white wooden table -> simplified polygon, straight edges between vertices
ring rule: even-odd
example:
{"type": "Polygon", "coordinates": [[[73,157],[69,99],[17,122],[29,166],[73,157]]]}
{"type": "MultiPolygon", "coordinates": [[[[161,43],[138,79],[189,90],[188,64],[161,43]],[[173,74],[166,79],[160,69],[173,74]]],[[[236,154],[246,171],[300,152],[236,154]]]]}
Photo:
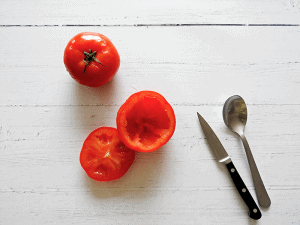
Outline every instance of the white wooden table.
{"type": "Polygon", "coordinates": [[[0,225],[96,224],[131,225],[156,224],[170,225],[199,224],[300,224],[300,12],[300,0],[219,0],[161,0],[143,1],[131,0],[91,1],[30,0],[0,0],[0,225]],[[138,153],[133,165],[125,176],[118,180],[105,183],[96,182],[87,177],[79,162],[79,155],[83,141],[92,130],[101,126],[116,126],[115,117],[119,108],[130,95],[141,90],[152,90],[161,93],[174,108],[177,120],[176,130],[171,140],[162,148],[152,153],[138,153]],[[223,165],[219,165],[210,151],[199,125],[196,112],[201,113],[214,130],[232,158],[240,174],[253,196],[257,200],[246,156],[240,139],[224,125],[222,117],[223,104],[227,98],[237,93],[246,100],[248,111],[248,120],[245,133],[272,203],[268,209],[262,209],[262,218],[256,222],[248,217],[247,210],[223,165]],[[63,51],[68,41],[78,33],[85,31],[99,32],[110,38],[120,53],[121,65],[117,74],[111,82],[101,88],[91,88],[77,84],[66,71],[63,62],[63,51]]]}

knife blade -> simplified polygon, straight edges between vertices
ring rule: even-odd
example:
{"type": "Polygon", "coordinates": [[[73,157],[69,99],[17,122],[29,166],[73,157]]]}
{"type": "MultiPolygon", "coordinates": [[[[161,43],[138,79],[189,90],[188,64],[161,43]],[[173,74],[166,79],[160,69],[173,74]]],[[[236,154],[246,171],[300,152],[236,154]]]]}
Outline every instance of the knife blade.
{"type": "Polygon", "coordinates": [[[218,138],[212,129],[202,116],[197,112],[198,118],[203,131],[211,149],[219,162],[225,164],[232,179],[240,195],[245,203],[249,209],[249,213],[248,214],[252,219],[257,220],[261,218],[261,212],[248,189],[244,183],[233,163],[230,157],[226,151],[218,138]]]}

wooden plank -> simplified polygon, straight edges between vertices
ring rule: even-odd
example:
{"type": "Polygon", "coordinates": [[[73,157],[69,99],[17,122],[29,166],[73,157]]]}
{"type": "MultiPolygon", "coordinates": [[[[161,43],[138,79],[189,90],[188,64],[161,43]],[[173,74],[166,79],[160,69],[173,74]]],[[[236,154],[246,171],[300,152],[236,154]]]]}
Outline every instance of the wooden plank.
{"type": "MultiPolygon", "coordinates": [[[[119,107],[115,106],[73,106],[69,107],[59,106],[55,107],[1,107],[0,134],[0,169],[2,173],[1,178],[5,181],[1,189],[39,189],[41,184],[33,181],[41,181],[46,188],[78,187],[83,185],[82,180],[85,176],[79,164],[79,154],[84,140],[91,131],[101,126],[108,126],[115,127],[116,114],[119,107]]],[[[198,187],[206,189],[233,186],[225,175],[227,172],[224,166],[217,164],[207,145],[197,119],[196,112],[200,112],[211,125],[228,151],[247,184],[252,187],[252,182],[248,164],[240,139],[227,129],[222,120],[222,106],[174,106],[177,122],[176,131],[169,143],[156,152],[145,154],[139,153],[135,163],[128,177],[119,182],[115,182],[113,188],[146,188],[151,187],[160,189],[177,188],[191,188],[198,187]],[[210,179],[212,175],[215,179],[210,179]]],[[[300,135],[298,127],[300,126],[299,111],[299,106],[255,106],[250,106],[249,120],[246,129],[246,135],[267,188],[283,189],[287,187],[299,188],[300,171],[296,169],[298,165],[300,140],[294,138],[300,135]],[[270,111],[274,112],[271,117],[267,116],[270,111]]]]}
{"type": "Polygon", "coordinates": [[[223,104],[227,97],[234,94],[239,94],[243,96],[248,104],[300,104],[300,98],[299,88],[300,82],[299,72],[300,66],[299,60],[300,48],[298,41],[300,37],[299,27],[150,27],[126,27],[118,28],[114,27],[104,28],[76,27],[64,28],[60,27],[32,28],[1,28],[2,32],[0,39],[1,57],[0,86],[1,106],[82,105],[121,105],[132,93],[142,90],[152,90],[162,93],[173,105],[190,105],[223,104]],[[76,34],[87,30],[100,32],[108,36],[115,44],[121,56],[121,66],[113,81],[104,87],[96,88],[91,88],[79,85],[72,79],[66,71],[63,62],[63,52],[67,42],[76,34]]]}
{"type": "MultiPolygon", "coordinates": [[[[246,208],[241,201],[239,201],[237,192],[230,190],[221,191],[217,190],[205,190],[198,189],[150,191],[146,190],[133,191],[124,189],[120,190],[102,190],[92,189],[94,185],[89,184],[85,183],[89,192],[81,192],[77,190],[47,190],[40,193],[34,192],[16,192],[2,193],[2,196],[11,200],[1,207],[0,220],[1,224],[20,224],[20,220],[25,224],[84,224],[93,224],[97,223],[106,224],[159,224],[163,225],[172,224],[232,224],[243,224],[247,222],[252,223],[251,219],[248,217],[246,208]],[[210,197],[215,195],[215,199],[210,197]]],[[[274,197],[274,205],[271,210],[262,211],[263,215],[259,222],[265,224],[297,224],[300,222],[298,214],[299,203],[294,200],[295,196],[299,195],[299,190],[289,190],[283,191],[273,190],[269,192],[274,197]],[[283,207],[288,201],[291,208],[283,207]]]]}
{"type": "Polygon", "coordinates": [[[0,25],[101,25],[109,25],[115,26],[150,25],[205,24],[240,24],[244,25],[249,24],[299,24],[300,18],[300,5],[298,1],[280,0],[267,0],[263,1],[255,0],[251,1],[243,0],[203,0],[199,1],[195,0],[175,0],[171,2],[167,0],[159,0],[145,1],[127,0],[125,4],[122,0],[105,1],[91,0],[88,2],[77,0],[71,2],[67,1],[51,0],[33,0],[24,2],[16,0],[2,0],[0,10],[0,25]]]}

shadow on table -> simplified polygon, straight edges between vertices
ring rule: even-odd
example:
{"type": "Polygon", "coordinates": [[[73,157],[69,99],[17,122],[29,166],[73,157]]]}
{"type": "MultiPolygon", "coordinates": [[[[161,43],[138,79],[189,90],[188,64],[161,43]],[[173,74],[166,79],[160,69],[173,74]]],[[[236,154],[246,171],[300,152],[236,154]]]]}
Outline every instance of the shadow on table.
{"type": "MultiPolygon", "coordinates": [[[[116,102],[116,98],[119,97],[121,89],[121,84],[119,84],[119,79],[118,81],[117,77],[111,80],[111,81],[104,85],[99,87],[91,87],[83,85],[80,84],[76,82],[76,85],[73,90],[74,92],[75,103],[78,105],[82,105],[87,106],[92,105],[114,105],[116,102]]],[[[118,74],[115,75],[118,76],[118,74]]]]}
{"type": "Polygon", "coordinates": [[[154,152],[144,153],[137,152],[135,161],[125,175],[117,180],[106,182],[98,182],[92,179],[85,175],[85,184],[87,188],[87,191],[91,193],[94,197],[101,198],[111,198],[119,196],[124,196],[124,198],[146,198],[152,196],[156,191],[162,187],[164,182],[167,182],[168,176],[168,162],[165,160],[166,158],[165,146],[164,146],[154,152]]]}

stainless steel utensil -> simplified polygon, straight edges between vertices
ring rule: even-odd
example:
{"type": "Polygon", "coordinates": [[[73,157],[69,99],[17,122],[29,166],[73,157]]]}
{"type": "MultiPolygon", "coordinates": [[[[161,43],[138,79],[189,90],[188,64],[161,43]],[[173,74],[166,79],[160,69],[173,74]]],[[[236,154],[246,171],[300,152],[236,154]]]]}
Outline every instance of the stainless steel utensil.
{"type": "Polygon", "coordinates": [[[224,105],[223,110],[223,118],[226,126],[239,135],[242,140],[245,149],[249,164],[254,184],[256,193],[258,200],[260,206],[265,207],[269,207],[271,203],[270,199],[263,183],[252,154],[248,143],[244,134],[244,130],[247,120],[247,108],[245,102],[242,97],[238,96],[239,95],[234,95],[227,99],[224,105]]]}
{"type": "Polygon", "coordinates": [[[248,207],[249,209],[249,216],[253,219],[257,220],[261,218],[261,213],[259,209],[246,186],[240,176],[231,159],[222,145],[215,133],[204,119],[199,113],[197,113],[201,126],[208,142],[218,161],[225,164],[237,189],[240,195],[248,207]]]}

